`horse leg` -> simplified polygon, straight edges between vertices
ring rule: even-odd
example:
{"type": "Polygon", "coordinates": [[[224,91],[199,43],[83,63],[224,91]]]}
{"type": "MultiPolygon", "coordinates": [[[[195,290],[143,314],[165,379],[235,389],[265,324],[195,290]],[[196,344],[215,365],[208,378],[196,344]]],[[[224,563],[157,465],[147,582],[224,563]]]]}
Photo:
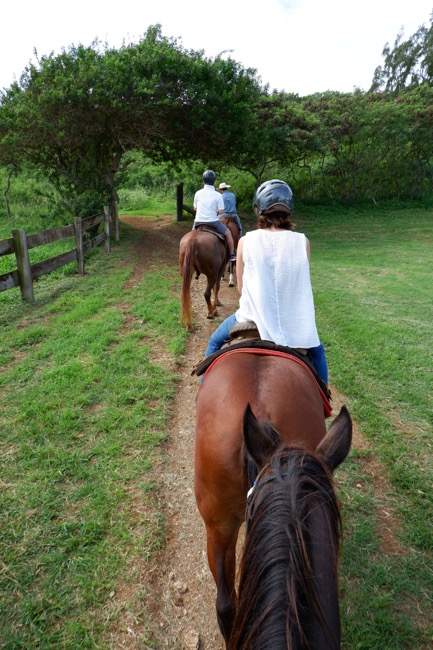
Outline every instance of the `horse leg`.
{"type": "Polygon", "coordinates": [[[208,277],[204,296],[208,309],[208,313],[207,318],[212,320],[215,316],[215,309],[212,303],[211,299],[212,285],[211,281],[208,277]]]}
{"type": "Polygon", "coordinates": [[[230,262],[229,263],[229,287],[233,287],[235,286],[234,281],[234,271],[236,263],[232,261],[230,262]]]}
{"type": "Polygon", "coordinates": [[[218,297],[219,291],[221,287],[221,281],[223,277],[225,265],[225,263],[222,267],[221,271],[218,275],[217,279],[214,286],[214,303],[213,301],[215,311],[214,312],[216,317],[217,315],[217,310],[216,312],[217,307],[222,307],[222,303],[218,297]]]}
{"type": "Polygon", "coordinates": [[[217,587],[216,610],[218,625],[226,643],[228,642],[231,634],[236,608],[235,575],[236,566],[236,542],[240,526],[237,522],[233,522],[230,528],[225,527],[224,531],[215,529],[214,527],[207,527],[207,550],[209,566],[214,578],[217,587]]]}
{"type": "Polygon", "coordinates": [[[219,275],[216,282],[215,281],[214,290],[214,314],[217,315],[217,308],[218,306],[222,306],[222,304],[219,299],[219,293],[222,276],[219,275]]]}

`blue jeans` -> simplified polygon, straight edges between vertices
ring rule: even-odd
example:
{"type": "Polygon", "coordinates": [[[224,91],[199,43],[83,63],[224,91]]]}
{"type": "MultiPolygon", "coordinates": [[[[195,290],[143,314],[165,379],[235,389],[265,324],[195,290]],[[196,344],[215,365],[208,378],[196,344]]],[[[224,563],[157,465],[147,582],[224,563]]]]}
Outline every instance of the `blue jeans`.
{"type": "Polygon", "coordinates": [[[236,319],[235,314],[233,314],[225,319],[219,326],[211,336],[204,356],[208,356],[213,353],[219,350],[222,346],[225,341],[229,339],[229,333],[232,326],[236,323],[236,319]]]}
{"type": "Polygon", "coordinates": [[[314,365],[318,374],[324,382],[326,384],[328,384],[328,367],[325,349],[323,343],[320,343],[320,345],[316,347],[310,348],[308,350],[312,359],[314,365]]]}
{"type": "MultiPolygon", "coordinates": [[[[231,328],[236,322],[235,314],[233,314],[224,320],[210,337],[205,354],[206,357],[220,349],[225,341],[229,338],[229,333],[231,328]]],[[[316,347],[310,348],[308,349],[317,372],[323,381],[328,385],[328,368],[325,349],[323,343],[316,347]]]]}

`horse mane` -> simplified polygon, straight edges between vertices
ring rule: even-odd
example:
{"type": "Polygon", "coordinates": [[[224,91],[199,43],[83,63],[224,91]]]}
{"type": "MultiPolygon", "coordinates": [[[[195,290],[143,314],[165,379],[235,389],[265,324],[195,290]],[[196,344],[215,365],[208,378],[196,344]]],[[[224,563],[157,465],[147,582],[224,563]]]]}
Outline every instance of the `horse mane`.
{"type": "Polygon", "coordinates": [[[311,535],[310,524],[312,517],[321,517],[320,528],[326,537],[325,548],[330,548],[332,568],[336,576],[341,525],[340,509],[334,489],[332,474],[317,454],[300,449],[293,449],[281,444],[270,460],[269,467],[271,474],[266,473],[258,483],[247,510],[248,528],[239,573],[239,593],[237,611],[228,648],[234,650],[266,650],[316,650],[319,646],[310,644],[308,637],[312,619],[320,626],[329,644],[325,647],[335,647],[335,640],[320,603],[315,582],[312,557],[312,548],[317,540],[311,535]]]}

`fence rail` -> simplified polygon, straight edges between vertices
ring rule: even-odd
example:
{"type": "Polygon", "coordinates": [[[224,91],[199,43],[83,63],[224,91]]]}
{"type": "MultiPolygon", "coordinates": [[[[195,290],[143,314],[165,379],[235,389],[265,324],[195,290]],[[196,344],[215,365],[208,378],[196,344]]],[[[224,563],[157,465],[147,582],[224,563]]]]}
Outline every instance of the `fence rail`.
{"type": "Polygon", "coordinates": [[[73,261],[77,261],[79,274],[84,276],[84,256],[87,251],[105,242],[105,252],[110,253],[110,237],[111,231],[110,222],[113,217],[116,242],[119,240],[119,225],[117,204],[114,204],[114,208],[104,207],[104,214],[95,215],[83,219],[76,217],[73,224],[46,230],[32,235],[26,235],[24,228],[12,230],[12,237],[0,241],[0,256],[15,254],[17,268],[10,272],[0,275],[0,292],[19,286],[23,298],[29,302],[34,302],[33,280],[73,261]],[[67,238],[75,238],[75,248],[69,251],[36,263],[30,264],[29,250],[47,244],[67,238]],[[84,242],[84,233],[104,222],[104,230],[88,241],[84,242]]]}

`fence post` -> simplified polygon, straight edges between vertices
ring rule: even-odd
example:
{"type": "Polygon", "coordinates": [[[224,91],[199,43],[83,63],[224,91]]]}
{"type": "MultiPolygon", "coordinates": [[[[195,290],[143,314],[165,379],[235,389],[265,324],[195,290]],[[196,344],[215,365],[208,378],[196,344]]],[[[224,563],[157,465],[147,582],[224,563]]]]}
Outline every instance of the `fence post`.
{"type": "Polygon", "coordinates": [[[183,183],[179,183],[177,186],[176,191],[177,216],[177,222],[182,221],[183,213],[183,183]]]}
{"type": "Polygon", "coordinates": [[[76,244],[77,255],[78,271],[79,275],[85,275],[84,264],[83,239],[82,221],[80,217],[74,217],[74,225],[76,244]]]}
{"type": "Polygon", "coordinates": [[[110,253],[110,218],[111,210],[109,206],[104,206],[104,212],[105,218],[104,222],[105,240],[105,249],[106,253],[110,253]]]}
{"type": "Polygon", "coordinates": [[[20,288],[22,297],[29,302],[34,302],[34,295],[32,283],[32,278],[28,250],[26,234],[24,229],[16,229],[12,231],[14,243],[14,247],[17,266],[20,282],[20,288]]]}
{"type": "Polygon", "coordinates": [[[120,239],[119,215],[118,206],[118,201],[114,200],[113,200],[111,206],[112,204],[112,211],[114,224],[115,234],[115,240],[117,243],[120,239]]]}

